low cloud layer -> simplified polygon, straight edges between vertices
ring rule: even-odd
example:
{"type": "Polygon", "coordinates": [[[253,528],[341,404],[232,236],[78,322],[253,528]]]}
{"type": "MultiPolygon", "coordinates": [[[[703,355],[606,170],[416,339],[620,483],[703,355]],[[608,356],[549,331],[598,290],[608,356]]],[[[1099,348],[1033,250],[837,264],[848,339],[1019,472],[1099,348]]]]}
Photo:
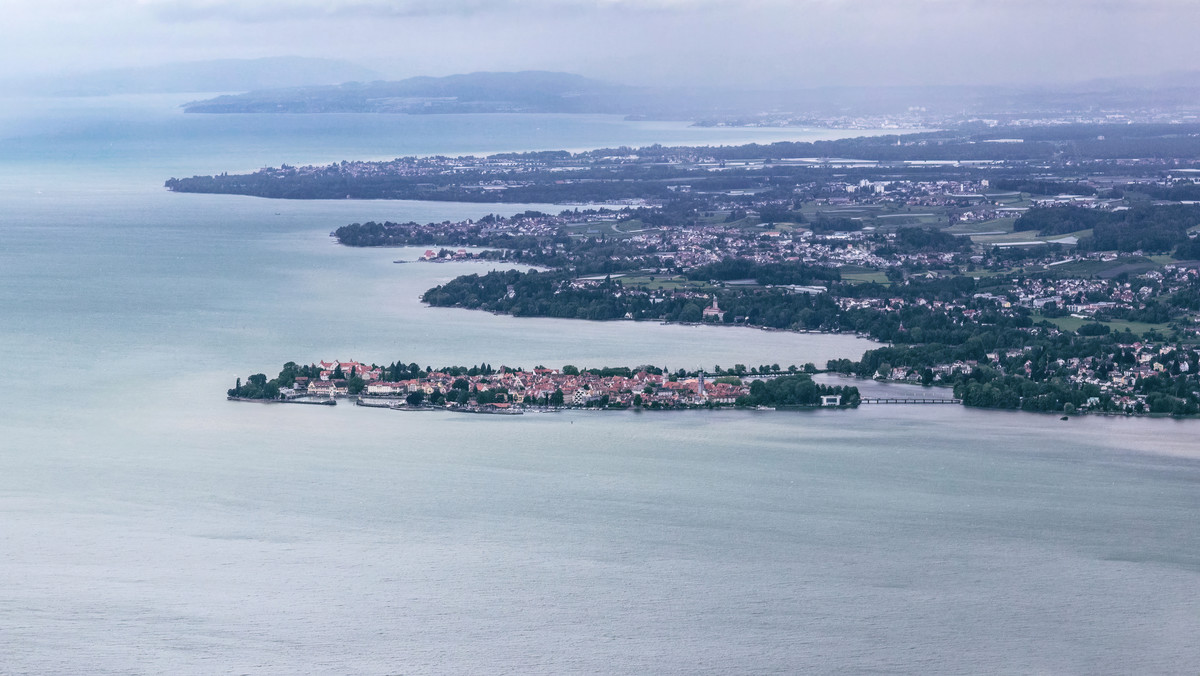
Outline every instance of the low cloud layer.
{"type": "Polygon", "coordinates": [[[1200,62],[1200,46],[1191,34],[1200,21],[1200,3],[1186,0],[262,0],[8,0],[0,33],[0,65],[8,76],[209,59],[297,55],[348,59],[393,77],[488,70],[540,69],[569,71],[616,81],[649,85],[742,85],[750,87],[809,87],[837,85],[1051,83],[1189,69],[1200,62]]]}
{"type": "MultiPolygon", "coordinates": [[[[720,5],[735,6],[728,0],[332,0],[262,0],[251,3],[235,0],[144,0],[141,4],[163,19],[172,21],[213,20],[250,21],[256,22],[293,21],[317,18],[355,17],[392,18],[443,16],[469,16],[481,14],[570,14],[600,12],[677,12],[700,11],[720,5]]],[[[743,6],[755,4],[755,0],[748,0],[736,4],[743,6]]],[[[761,3],[780,4],[770,0],[761,3]]]]}

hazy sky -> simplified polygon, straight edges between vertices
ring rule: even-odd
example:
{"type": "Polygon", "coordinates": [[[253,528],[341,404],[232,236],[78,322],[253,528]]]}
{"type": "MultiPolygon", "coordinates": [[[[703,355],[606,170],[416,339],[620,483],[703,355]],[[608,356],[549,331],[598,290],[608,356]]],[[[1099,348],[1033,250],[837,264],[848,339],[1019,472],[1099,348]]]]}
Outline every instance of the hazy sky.
{"type": "Polygon", "coordinates": [[[0,75],[70,71],[217,58],[295,55],[346,58],[393,77],[489,70],[547,69],[568,71],[633,84],[744,84],[750,86],[818,86],[832,84],[893,84],[1054,82],[1192,69],[1200,62],[1200,42],[1193,35],[1200,22],[1199,0],[0,0],[0,75]]]}

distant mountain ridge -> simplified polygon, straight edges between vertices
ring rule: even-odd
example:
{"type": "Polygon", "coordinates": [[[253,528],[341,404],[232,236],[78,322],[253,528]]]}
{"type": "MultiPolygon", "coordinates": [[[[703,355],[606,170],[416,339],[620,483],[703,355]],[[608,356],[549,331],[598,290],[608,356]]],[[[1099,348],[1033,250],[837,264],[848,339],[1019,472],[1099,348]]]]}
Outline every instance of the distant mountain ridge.
{"type": "Polygon", "coordinates": [[[104,70],[5,83],[5,88],[20,93],[47,96],[100,96],[104,95],[241,91],[271,88],[334,84],[347,81],[377,79],[380,75],[373,70],[342,60],[301,57],[271,57],[255,59],[223,59],[104,70]]]}
{"type": "Polygon", "coordinates": [[[227,95],[186,104],[184,110],[193,113],[318,113],[341,112],[372,113],[434,113],[489,112],[566,113],[627,112],[629,101],[640,93],[637,88],[614,85],[577,75],[544,71],[523,71],[502,73],[481,72],[441,77],[420,76],[397,81],[350,82],[339,85],[264,89],[236,95],[227,95]]]}
{"type": "Polygon", "coordinates": [[[1171,73],[1153,77],[1100,80],[1055,86],[1027,86],[946,85],[919,87],[832,87],[770,91],[673,87],[640,87],[615,84],[573,74],[544,71],[482,72],[441,77],[415,77],[397,81],[348,82],[336,85],[268,88],[188,103],[183,108],[190,113],[557,113],[614,114],[659,119],[723,121],[741,116],[769,113],[833,116],[890,115],[915,110],[944,115],[1007,115],[1146,110],[1200,111],[1200,72],[1171,73]]]}

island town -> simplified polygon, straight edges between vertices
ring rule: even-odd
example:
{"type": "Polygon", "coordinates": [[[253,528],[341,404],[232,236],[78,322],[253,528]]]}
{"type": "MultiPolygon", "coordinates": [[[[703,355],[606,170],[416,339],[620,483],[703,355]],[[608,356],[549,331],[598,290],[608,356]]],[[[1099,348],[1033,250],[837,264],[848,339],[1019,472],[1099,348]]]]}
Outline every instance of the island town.
{"type": "Polygon", "coordinates": [[[421,368],[416,363],[382,366],[351,361],[323,361],[308,365],[285,364],[278,377],[268,380],[265,374],[251,375],[244,384],[240,378],[226,396],[233,400],[329,404],[340,398],[353,398],[358,405],[407,410],[445,409],[478,413],[519,413],[525,410],[556,410],[568,408],[665,410],[730,406],[764,408],[846,408],[860,405],[859,391],[854,385],[824,385],[812,381],[813,364],[782,370],[778,364],[747,368],[741,364],[711,373],[681,369],[673,373],[658,367],[583,369],[570,365],[557,369],[539,366],[530,370],[483,364],[471,367],[421,368]]]}

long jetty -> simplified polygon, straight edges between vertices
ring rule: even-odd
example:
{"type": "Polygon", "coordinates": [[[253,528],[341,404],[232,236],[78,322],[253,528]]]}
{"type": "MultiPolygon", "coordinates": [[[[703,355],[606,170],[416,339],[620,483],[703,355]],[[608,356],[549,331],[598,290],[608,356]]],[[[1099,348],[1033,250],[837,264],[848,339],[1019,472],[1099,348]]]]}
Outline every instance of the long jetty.
{"type": "Polygon", "coordinates": [[[962,399],[928,398],[870,398],[864,397],[860,399],[860,404],[866,405],[867,404],[962,404],[962,399]]]}

